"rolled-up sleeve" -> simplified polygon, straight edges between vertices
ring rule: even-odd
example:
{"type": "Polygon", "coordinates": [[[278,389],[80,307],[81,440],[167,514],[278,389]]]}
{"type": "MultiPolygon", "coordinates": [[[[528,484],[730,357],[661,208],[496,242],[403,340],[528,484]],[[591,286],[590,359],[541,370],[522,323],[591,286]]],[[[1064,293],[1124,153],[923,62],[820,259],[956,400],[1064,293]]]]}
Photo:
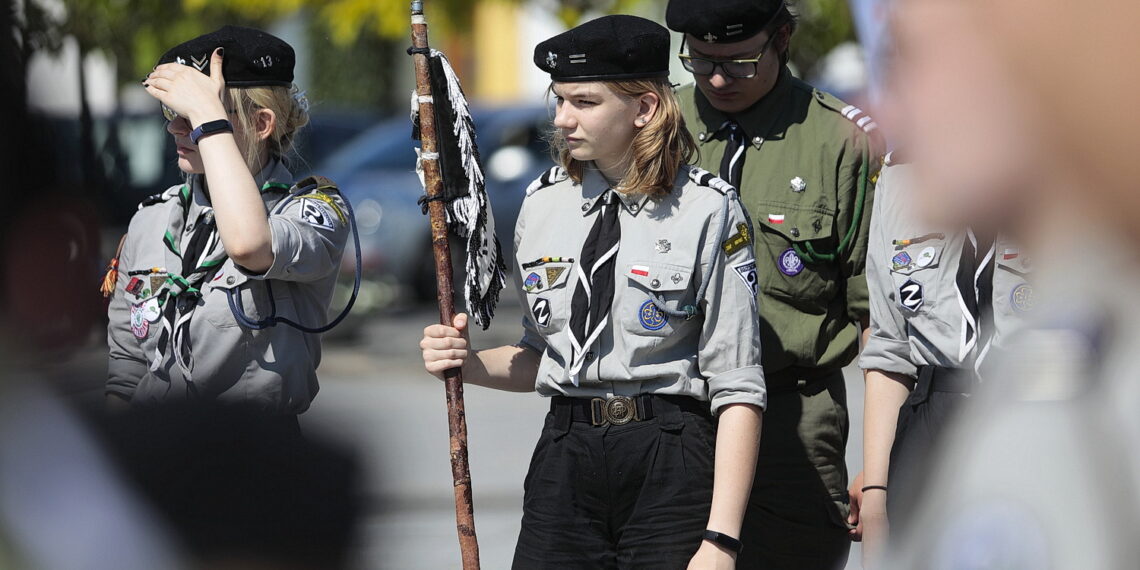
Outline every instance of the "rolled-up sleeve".
{"type": "Polygon", "coordinates": [[[890,188],[889,167],[881,178],[872,216],[867,259],[867,283],[870,304],[871,334],[858,363],[862,369],[897,373],[913,377],[917,375],[917,366],[913,361],[906,321],[894,301],[894,283],[887,262],[893,256],[892,227],[899,213],[891,204],[902,188],[890,188]]]}
{"type": "MultiPolygon", "coordinates": [[[[751,244],[726,255],[721,246],[723,232],[717,232],[721,217],[717,215],[711,223],[710,239],[706,241],[701,274],[708,273],[706,264],[715,263],[703,300],[704,321],[698,353],[698,361],[701,372],[708,384],[711,409],[715,415],[726,404],[748,404],[766,408],[767,396],[763,370],[760,364],[760,336],[756,294],[757,280],[754,252],[751,244]]],[[[752,224],[738,199],[729,203],[728,227],[734,228],[743,223],[752,231],[752,224]]]]}
{"type": "Polygon", "coordinates": [[[257,274],[241,269],[243,273],[254,279],[270,279],[299,282],[313,282],[324,278],[338,271],[349,233],[348,210],[344,199],[339,193],[317,190],[312,193],[290,199],[283,209],[269,216],[272,249],[274,257],[272,265],[263,274],[257,274]]]}
{"type": "Polygon", "coordinates": [[[108,376],[105,386],[105,392],[130,400],[139,382],[147,372],[148,364],[142,347],[131,331],[131,310],[125,291],[129,278],[127,269],[132,267],[130,257],[133,242],[128,238],[119,255],[119,271],[114,293],[108,306],[108,321],[107,338],[109,351],[108,355],[108,376]]]}

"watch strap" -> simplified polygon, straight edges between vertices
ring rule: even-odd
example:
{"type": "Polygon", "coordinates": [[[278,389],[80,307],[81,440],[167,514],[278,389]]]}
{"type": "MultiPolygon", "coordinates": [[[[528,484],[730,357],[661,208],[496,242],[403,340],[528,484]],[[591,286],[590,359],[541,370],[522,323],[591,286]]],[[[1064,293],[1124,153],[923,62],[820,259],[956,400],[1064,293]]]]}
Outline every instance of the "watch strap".
{"type": "Polygon", "coordinates": [[[221,132],[233,132],[232,124],[228,120],[222,119],[206,122],[193,129],[190,136],[193,143],[197,145],[200,139],[207,136],[221,132]]]}
{"type": "Polygon", "coordinates": [[[743,550],[743,545],[741,541],[726,534],[710,530],[705,530],[702,538],[724,547],[738,554],[743,550]]]}

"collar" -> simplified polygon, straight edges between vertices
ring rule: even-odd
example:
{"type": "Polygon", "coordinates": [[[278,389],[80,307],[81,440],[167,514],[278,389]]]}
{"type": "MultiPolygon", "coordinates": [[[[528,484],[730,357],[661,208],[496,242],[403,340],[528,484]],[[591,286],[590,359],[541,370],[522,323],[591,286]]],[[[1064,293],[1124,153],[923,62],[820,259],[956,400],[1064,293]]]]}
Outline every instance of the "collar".
{"type": "Polygon", "coordinates": [[[787,67],[783,66],[771,91],[751,107],[736,115],[729,115],[713,107],[697,86],[693,86],[697,111],[704,130],[697,135],[700,146],[711,140],[722,137],[722,132],[727,132],[726,125],[734,120],[743,129],[745,136],[756,149],[760,148],[774,126],[777,120],[787,107],[785,103],[796,80],[791,74],[787,67]]]}
{"type": "MultiPolygon", "coordinates": [[[[583,200],[581,210],[583,217],[590,215],[601,200],[598,199],[611,187],[592,162],[584,171],[583,180],[581,185],[583,200]]],[[[614,193],[630,215],[636,217],[644,208],[645,203],[650,199],[646,194],[626,194],[614,191],[614,193]]]]}
{"type": "MultiPolygon", "coordinates": [[[[293,176],[281,160],[274,158],[259,172],[254,177],[254,182],[261,192],[264,201],[268,204],[273,204],[280,200],[292,185],[293,176]]],[[[192,201],[188,218],[195,219],[203,209],[212,208],[205,186],[205,176],[196,174],[191,176],[188,182],[192,192],[192,201]]]]}

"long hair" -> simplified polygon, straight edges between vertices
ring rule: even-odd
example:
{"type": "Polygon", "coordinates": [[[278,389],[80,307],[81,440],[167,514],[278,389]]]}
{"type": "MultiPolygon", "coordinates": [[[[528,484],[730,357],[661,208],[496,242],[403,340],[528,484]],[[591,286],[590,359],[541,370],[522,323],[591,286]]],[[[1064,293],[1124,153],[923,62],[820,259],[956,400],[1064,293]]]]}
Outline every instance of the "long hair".
{"type": "MultiPolygon", "coordinates": [[[[636,133],[628,151],[631,157],[630,165],[616,190],[625,194],[643,194],[651,196],[659,196],[670,192],[681,166],[692,161],[697,151],[696,143],[686,128],[683,117],[672,87],[666,78],[600,82],[617,95],[624,97],[637,97],[646,93],[655,93],[659,100],[658,108],[650,121],[636,133]]],[[[585,164],[572,158],[564,136],[556,127],[551,134],[551,144],[556,160],[576,183],[582,183],[585,164]]]]}
{"type": "Polygon", "coordinates": [[[309,122],[308,103],[307,99],[297,86],[287,87],[282,86],[236,87],[227,87],[227,94],[236,111],[236,120],[241,126],[248,139],[240,142],[241,151],[246,162],[252,172],[256,173],[258,166],[265,163],[266,158],[281,159],[292,149],[293,142],[298,131],[309,122]],[[274,130],[262,145],[252,138],[257,129],[255,112],[260,109],[267,109],[273,111],[275,118],[274,130]]]}

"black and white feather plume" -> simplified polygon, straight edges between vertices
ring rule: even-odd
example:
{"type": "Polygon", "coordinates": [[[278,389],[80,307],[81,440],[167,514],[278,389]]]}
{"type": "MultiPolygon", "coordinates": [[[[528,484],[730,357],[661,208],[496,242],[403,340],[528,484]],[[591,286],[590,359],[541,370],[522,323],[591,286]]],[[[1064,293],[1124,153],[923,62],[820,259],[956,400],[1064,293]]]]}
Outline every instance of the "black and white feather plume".
{"type": "MultiPolygon", "coordinates": [[[[466,273],[464,293],[468,311],[475,322],[484,329],[488,328],[505,281],[505,265],[500,244],[496,236],[492,208],[485,190],[485,181],[470,110],[457,76],[442,52],[431,49],[429,65],[437,143],[437,157],[426,156],[418,149],[417,169],[423,184],[422,160],[439,159],[448,223],[451,231],[464,240],[466,247],[466,273]]],[[[419,140],[419,98],[413,90],[411,104],[414,139],[419,140]]]]}

